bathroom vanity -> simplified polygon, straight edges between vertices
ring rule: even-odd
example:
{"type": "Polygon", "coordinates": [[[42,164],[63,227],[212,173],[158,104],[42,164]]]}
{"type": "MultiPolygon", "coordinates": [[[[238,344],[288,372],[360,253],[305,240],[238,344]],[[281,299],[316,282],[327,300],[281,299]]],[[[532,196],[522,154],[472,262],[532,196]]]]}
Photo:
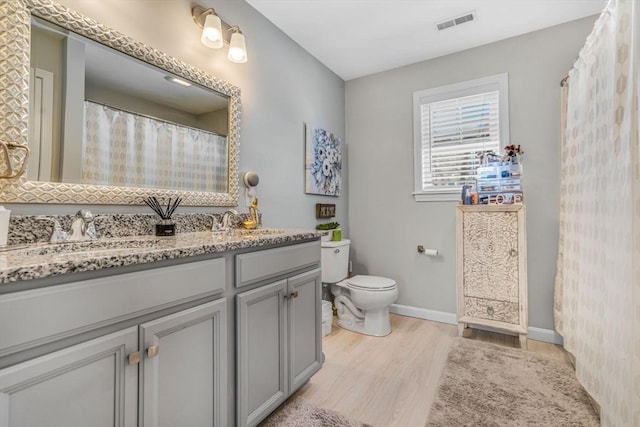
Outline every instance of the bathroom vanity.
{"type": "Polygon", "coordinates": [[[174,239],[159,239],[149,236],[90,243],[87,251],[80,244],[68,249],[45,245],[0,253],[0,425],[129,426],[175,425],[222,426],[255,426],[321,368],[321,320],[320,246],[316,232],[283,230],[280,234],[219,236],[206,232],[180,234],[174,239]]]}
{"type": "MultiPolygon", "coordinates": [[[[202,219],[178,218],[175,238],[149,237],[148,220],[112,214],[111,225],[97,231],[105,239],[89,242],[29,245],[0,253],[0,427],[27,426],[253,426],[262,420],[321,367],[320,243],[317,232],[300,230],[235,230],[230,234],[203,232],[202,219]]],[[[13,148],[31,147],[32,154],[25,176],[0,182],[4,203],[42,203],[96,205],[139,205],[149,196],[172,200],[179,196],[183,206],[226,207],[239,206],[238,174],[241,107],[240,88],[50,0],[14,0],[0,3],[9,55],[0,65],[0,72],[13,78],[0,80],[0,93],[5,109],[0,121],[0,139],[10,142],[13,148]],[[198,175],[186,186],[119,180],[121,170],[107,180],[82,178],[78,150],[85,129],[86,94],[94,81],[93,96],[119,92],[119,110],[128,111],[134,100],[125,97],[140,85],[129,79],[142,73],[160,78],[151,79],[154,110],[160,105],[154,95],[175,93],[164,85],[175,77],[203,90],[199,98],[183,93],[169,97],[185,103],[183,113],[207,100],[209,120],[200,132],[215,133],[214,177],[198,175]],[[68,138],[64,141],[27,140],[28,135],[49,134],[50,116],[30,121],[30,111],[49,111],[46,97],[29,96],[30,68],[39,76],[57,75],[65,92],[56,115],[65,118],[56,124],[68,138]],[[127,72],[128,88],[106,86],[91,76],[89,61],[93,48],[109,49],[124,63],[116,69],[143,65],[142,72],[127,72]],[[76,66],[57,69],[36,53],[54,51],[37,42],[52,33],[56,52],[65,52],[63,60],[76,66]],[[56,160],[70,154],[59,166],[56,160]]],[[[154,154],[147,162],[176,175],[199,168],[197,163],[184,163],[155,157],[154,135],[126,139],[154,154]]],[[[31,217],[22,232],[9,237],[12,245],[42,241],[50,229],[37,217],[31,217]]],[[[132,116],[174,117],[175,104],[161,111],[132,111],[132,116]]],[[[7,155],[5,163],[25,163],[28,156],[7,155]]],[[[114,148],[123,143],[110,140],[99,146],[114,148]]],[[[43,89],[51,88],[52,80],[41,76],[43,89]]],[[[69,220],[61,215],[63,229],[68,230],[69,220]]],[[[170,126],[192,127],[192,123],[174,123],[170,126]]],[[[207,227],[211,228],[211,215],[205,215],[207,227]]],[[[204,159],[204,155],[191,155],[189,159],[204,159]]],[[[96,56],[102,58],[109,53],[102,50],[96,56]]],[[[125,172],[138,170],[128,165],[125,172]]]]}

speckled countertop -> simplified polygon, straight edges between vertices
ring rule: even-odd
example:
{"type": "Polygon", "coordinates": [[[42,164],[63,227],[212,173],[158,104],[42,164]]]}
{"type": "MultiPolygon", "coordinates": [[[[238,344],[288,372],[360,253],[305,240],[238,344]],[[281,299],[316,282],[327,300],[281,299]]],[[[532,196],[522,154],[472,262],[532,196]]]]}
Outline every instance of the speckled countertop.
{"type": "Polygon", "coordinates": [[[177,233],[175,237],[159,237],[147,235],[100,239],[92,242],[16,245],[0,252],[0,284],[26,280],[39,279],[78,272],[100,270],[109,268],[203,255],[241,249],[306,241],[319,238],[320,234],[312,230],[278,229],[264,229],[255,231],[237,230],[227,233],[213,233],[205,231],[177,233]]]}

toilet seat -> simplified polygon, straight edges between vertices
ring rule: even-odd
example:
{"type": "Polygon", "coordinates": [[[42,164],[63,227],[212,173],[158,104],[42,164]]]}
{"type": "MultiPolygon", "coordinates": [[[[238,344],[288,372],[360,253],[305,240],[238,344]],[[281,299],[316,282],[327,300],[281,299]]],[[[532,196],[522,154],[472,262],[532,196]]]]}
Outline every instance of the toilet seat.
{"type": "Polygon", "coordinates": [[[376,291],[384,291],[391,290],[396,288],[396,282],[393,280],[385,277],[361,275],[357,275],[353,277],[345,279],[347,287],[355,290],[376,291]]]}

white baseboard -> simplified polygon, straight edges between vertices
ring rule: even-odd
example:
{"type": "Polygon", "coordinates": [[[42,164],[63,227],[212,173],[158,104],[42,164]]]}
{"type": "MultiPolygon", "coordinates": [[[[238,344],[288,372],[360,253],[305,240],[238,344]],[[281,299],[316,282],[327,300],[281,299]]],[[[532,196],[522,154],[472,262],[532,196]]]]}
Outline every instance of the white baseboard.
{"type": "MultiPolygon", "coordinates": [[[[457,317],[455,313],[444,312],[409,306],[396,304],[392,304],[389,309],[390,312],[395,314],[423,319],[448,324],[457,325],[457,317]]],[[[534,327],[528,327],[528,338],[533,340],[561,345],[563,344],[563,340],[561,336],[552,330],[534,327]]],[[[495,329],[486,327],[479,325],[473,325],[472,327],[482,330],[494,331],[495,329]]]]}
{"type": "Polygon", "coordinates": [[[448,324],[457,325],[457,318],[455,313],[450,313],[403,305],[392,304],[388,310],[392,313],[405,316],[434,321],[448,324]]]}
{"type": "Polygon", "coordinates": [[[563,337],[553,330],[545,329],[534,327],[528,327],[528,338],[533,340],[545,342],[559,345],[563,345],[563,337]]]}

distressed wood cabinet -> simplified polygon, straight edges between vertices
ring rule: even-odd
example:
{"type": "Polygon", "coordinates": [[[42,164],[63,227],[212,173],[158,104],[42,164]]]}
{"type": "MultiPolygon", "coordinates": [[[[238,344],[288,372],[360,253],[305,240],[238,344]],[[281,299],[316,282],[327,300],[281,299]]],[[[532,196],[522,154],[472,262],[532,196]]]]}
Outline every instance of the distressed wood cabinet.
{"type": "Polygon", "coordinates": [[[458,205],[456,214],[457,224],[457,318],[460,336],[469,324],[482,325],[518,333],[520,338],[521,347],[526,348],[528,322],[527,299],[527,284],[525,215],[526,209],[524,205],[505,205],[473,206],[458,205]]]}

